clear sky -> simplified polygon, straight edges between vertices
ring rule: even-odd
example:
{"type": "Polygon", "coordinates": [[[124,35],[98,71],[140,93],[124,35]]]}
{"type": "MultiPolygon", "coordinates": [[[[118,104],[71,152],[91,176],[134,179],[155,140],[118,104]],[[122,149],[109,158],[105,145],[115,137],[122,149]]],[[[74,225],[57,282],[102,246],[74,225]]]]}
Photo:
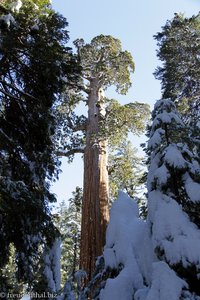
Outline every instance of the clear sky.
{"type": "MultiPolygon", "coordinates": [[[[136,69],[132,79],[133,83],[132,87],[127,95],[122,97],[117,95],[111,90],[108,95],[120,100],[123,103],[137,101],[149,103],[152,107],[155,100],[159,99],[161,94],[159,81],[154,79],[153,73],[159,64],[156,55],[156,41],[152,38],[157,32],[161,31],[161,27],[165,25],[166,21],[173,18],[174,14],[179,12],[183,13],[188,17],[198,13],[200,9],[200,0],[117,0],[83,0],[52,0],[53,8],[67,18],[69,25],[68,29],[70,37],[69,47],[76,38],[83,38],[87,43],[94,37],[101,34],[110,35],[121,40],[123,49],[130,51],[135,61],[136,69]]],[[[82,186],[82,165],[80,156],[69,166],[65,160],[63,160],[62,167],[63,172],[60,176],[59,180],[52,188],[57,195],[59,201],[68,199],[77,185],[82,186]]],[[[136,146],[139,141],[135,141],[136,146]]]]}

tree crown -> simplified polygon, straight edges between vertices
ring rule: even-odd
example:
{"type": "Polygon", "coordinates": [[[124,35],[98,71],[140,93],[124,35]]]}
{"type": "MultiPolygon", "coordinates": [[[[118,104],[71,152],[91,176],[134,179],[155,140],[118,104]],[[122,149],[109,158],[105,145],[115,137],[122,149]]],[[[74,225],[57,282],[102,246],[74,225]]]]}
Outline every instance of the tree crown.
{"type": "Polygon", "coordinates": [[[130,73],[134,71],[135,66],[130,52],[126,51],[122,51],[121,41],[109,35],[99,35],[91,40],[91,44],[85,44],[84,39],[77,39],[74,43],[77,48],[78,53],[79,57],[83,70],[83,78],[90,81],[96,78],[98,86],[104,89],[114,84],[118,93],[125,94],[131,85],[130,77],[130,73]]]}

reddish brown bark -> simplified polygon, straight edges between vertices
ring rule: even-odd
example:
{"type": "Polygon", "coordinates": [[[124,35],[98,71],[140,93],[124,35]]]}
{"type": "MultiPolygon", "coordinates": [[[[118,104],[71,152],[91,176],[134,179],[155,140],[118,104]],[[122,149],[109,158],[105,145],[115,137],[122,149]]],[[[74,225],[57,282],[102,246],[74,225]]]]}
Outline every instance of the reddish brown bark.
{"type": "Polygon", "coordinates": [[[107,161],[107,141],[99,138],[101,113],[103,103],[99,104],[100,100],[99,88],[96,81],[92,81],[90,92],[88,99],[88,120],[86,138],[86,146],[84,156],[84,183],[83,194],[82,217],[81,239],[80,260],[80,265],[88,274],[87,280],[90,280],[94,270],[96,258],[102,254],[103,247],[105,243],[105,234],[106,228],[109,218],[108,193],[108,184],[107,161]]]}

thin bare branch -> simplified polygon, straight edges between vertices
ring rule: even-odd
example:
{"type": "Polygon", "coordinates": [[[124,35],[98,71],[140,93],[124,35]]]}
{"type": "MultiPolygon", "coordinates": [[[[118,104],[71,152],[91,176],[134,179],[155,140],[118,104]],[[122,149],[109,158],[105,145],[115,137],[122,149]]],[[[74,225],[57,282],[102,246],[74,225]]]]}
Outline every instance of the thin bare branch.
{"type": "Polygon", "coordinates": [[[60,150],[56,152],[58,153],[56,153],[58,157],[68,157],[77,153],[84,153],[84,148],[73,148],[75,149],[71,149],[66,151],[62,150],[64,151],[60,150]]]}

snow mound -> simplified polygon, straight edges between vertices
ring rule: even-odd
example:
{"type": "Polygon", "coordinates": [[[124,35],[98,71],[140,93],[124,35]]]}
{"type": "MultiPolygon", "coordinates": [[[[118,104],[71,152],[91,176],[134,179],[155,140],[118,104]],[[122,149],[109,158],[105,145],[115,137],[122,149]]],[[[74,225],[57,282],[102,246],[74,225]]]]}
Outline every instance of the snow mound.
{"type": "Polygon", "coordinates": [[[101,290],[100,296],[100,300],[108,300],[112,299],[119,300],[131,300],[135,291],[144,287],[144,280],[149,281],[151,270],[151,265],[153,257],[152,246],[148,235],[147,226],[145,222],[139,218],[139,211],[136,202],[125,194],[120,192],[117,200],[113,204],[111,211],[110,222],[107,229],[106,240],[106,244],[103,255],[104,255],[105,263],[106,268],[116,269],[121,265],[121,270],[115,278],[111,279],[107,279],[105,288],[101,290]]]}

